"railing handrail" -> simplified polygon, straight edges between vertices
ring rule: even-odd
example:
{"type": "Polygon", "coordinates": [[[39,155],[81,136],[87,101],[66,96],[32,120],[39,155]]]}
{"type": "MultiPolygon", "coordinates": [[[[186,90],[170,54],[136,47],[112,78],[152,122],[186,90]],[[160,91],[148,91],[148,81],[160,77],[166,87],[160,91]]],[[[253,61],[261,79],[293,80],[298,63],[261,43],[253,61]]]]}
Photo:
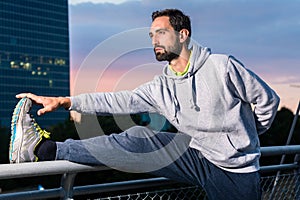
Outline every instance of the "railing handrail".
{"type": "MultiPolygon", "coordinates": [[[[26,163],[14,164],[0,164],[0,180],[3,179],[19,178],[26,177],[53,175],[68,173],[75,173],[93,171],[99,171],[110,170],[110,168],[103,166],[91,166],[82,164],[74,163],[69,161],[61,160],[55,161],[31,162],[26,163]]],[[[300,145],[288,145],[286,146],[279,146],[261,147],[261,152],[262,156],[270,156],[286,154],[300,154],[300,145]]]]}
{"type": "Polygon", "coordinates": [[[286,145],[284,146],[271,146],[261,147],[261,155],[264,156],[284,155],[287,154],[300,154],[300,145],[286,145]]]}
{"type": "MultiPolygon", "coordinates": [[[[109,187],[110,191],[115,185],[118,188],[123,187],[128,188],[139,187],[144,184],[170,184],[170,180],[162,177],[150,179],[139,180],[116,183],[104,184],[89,186],[83,186],[75,187],[73,185],[76,174],[81,172],[100,171],[111,170],[111,168],[104,166],[93,166],[75,163],[63,160],[57,161],[32,162],[16,164],[0,164],[0,180],[3,179],[22,178],[26,177],[43,176],[63,174],[60,188],[52,189],[48,189],[43,191],[20,192],[9,194],[0,194],[0,198],[12,197],[22,199],[22,197],[26,196],[30,199],[37,199],[49,197],[62,197],[62,199],[71,199],[74,194],[85,194],[86,192],[97,191],[106,191],[109,187]]],[[[300,154],[300,145],[288,145],[286,146],[281,146],[261,147],[261,152],[262,156],[270,156],[288,154],[300,154]]],[[[289,170],[296,169],[300,170],[297,162],[293,162],[295,163],[266,166],[261,167],[261,172],[268,172],[289,169],[289,170]]]]}
{"type": "Polygon", "coordinates": [[[17,164],[0,164],[0,180],[3,179],[19,178],[28,177],[39,176],[54,175],[68,173],[75,173],[93,171],[100,171],[109,170],[111,169],[105,166],[92,166],[81,164],[76,163],[64,160],[57,160],[55,161],[32,162],[21,163],[17,164]]]}

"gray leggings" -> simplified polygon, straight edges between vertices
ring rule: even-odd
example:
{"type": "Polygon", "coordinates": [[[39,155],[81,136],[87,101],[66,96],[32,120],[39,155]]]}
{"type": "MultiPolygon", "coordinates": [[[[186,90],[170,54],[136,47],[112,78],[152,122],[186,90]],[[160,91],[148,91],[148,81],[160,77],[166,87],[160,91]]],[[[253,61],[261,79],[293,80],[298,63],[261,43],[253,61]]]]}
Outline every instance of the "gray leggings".
{"type": "Polygon", "coordinates": [[[190,137],[184,134],[163,132],[155,132],[145,127],[135,126],[119,134],[112,134],[106,137],[105,135],[82,140],[74,140],[70,139],[63,142],[57,142],[57,151],[56,160],[68,160],[74,162],[92,165],[105,165],[118,170],[133,173],[148,173],[169,178],[173,180],[189,184],[202,186],[205,190],[209,199],[214,200],[241,200],[257,200],[261,198],[260,183],[260,176],[258,172],[248,173],[234,173],[223,170],[215,166],[202,156],[198,150],[189,147],[190,137]]]}

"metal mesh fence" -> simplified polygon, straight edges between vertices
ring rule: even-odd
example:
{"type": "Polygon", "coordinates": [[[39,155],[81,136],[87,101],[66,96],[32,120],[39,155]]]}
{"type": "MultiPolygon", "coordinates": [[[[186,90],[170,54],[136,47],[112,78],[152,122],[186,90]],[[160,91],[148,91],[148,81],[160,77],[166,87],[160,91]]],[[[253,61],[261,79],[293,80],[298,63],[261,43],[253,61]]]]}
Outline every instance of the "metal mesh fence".
{"type": "Polygon", "coordinates": [[[298,173],[292,173],[288,174],[284,174],[276,176],[274,176],[262,177],[261,182],[262,191],[263,197],[264,200],[300,200],[300,174],[298,173]]]}
{"type": "MultiPolygon", "coordinates": [[[[262,200],[300,200],[300,173],[290,173],[288,174],[276,175],[270,176],[266,176],[261,178],[262,195],[262,200]]],[[[206,195],[204,191],[201,187],[195,186],[189,187],[183,187],[170,189],[166,189],[148,192],[137,193],[133,194],[122,195],[111,197],[99,198],[102,200],[197,200],[204,200],[206,195]]]]}
{"type": "Polygon", "coordinates": [[[187,200],[204,199],[205,197],[205,193],[202,189],[201,187],[196,186],[193,186],[189,187],[183,187],[171,189],[167,189],[155,191],[139,193],[133,194],[123,195],[111,197],[101,198],[101,200],[184,200],[182,199],[187,200]]]}

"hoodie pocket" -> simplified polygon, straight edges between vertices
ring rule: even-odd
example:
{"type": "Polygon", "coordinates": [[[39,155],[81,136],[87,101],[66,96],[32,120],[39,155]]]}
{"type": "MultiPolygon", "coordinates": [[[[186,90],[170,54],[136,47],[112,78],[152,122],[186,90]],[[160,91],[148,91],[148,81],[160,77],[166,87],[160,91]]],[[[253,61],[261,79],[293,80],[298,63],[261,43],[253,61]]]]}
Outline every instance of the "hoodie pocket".
{"type": "Polygon", "coordinates": [[[204,156],[211,161],[223,167],[237,167],[243,165],[245,154],[244,154],[236,149],[227,133],[223,133],[211,132],[210,133],[206,133],[207,135],[201,139],[200,146],[201,144],[201,150],[204,156]]]}

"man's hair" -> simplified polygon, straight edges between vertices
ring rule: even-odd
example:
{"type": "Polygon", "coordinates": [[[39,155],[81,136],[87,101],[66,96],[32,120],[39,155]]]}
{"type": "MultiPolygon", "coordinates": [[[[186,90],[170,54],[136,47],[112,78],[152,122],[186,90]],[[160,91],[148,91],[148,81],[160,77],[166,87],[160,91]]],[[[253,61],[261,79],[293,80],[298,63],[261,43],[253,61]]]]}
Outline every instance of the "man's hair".
{"type": "Polygon", "coordinates": [[[164,10],[156,11],[152,13],[152,21],[153,21],[158,17],[165,16],[169,17],[169,20],[171,25],[174,29],[174,30],[178,32],[183,29],[187,29],[189,32],[189,37],[187,41],[187,43],[188,45],[190,40],[191,34],[191,22],[189,16],[186,15],[181,11],[177,9],[166,9],[164,10]]]}

